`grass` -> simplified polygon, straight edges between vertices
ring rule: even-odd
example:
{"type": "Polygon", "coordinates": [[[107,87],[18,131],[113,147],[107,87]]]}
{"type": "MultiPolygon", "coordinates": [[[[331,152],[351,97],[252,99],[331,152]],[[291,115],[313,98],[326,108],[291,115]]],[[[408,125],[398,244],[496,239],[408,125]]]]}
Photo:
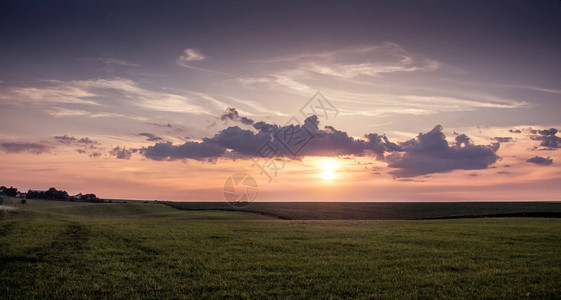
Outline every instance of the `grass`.
{"type": "Polygon", "coordinates": [[[416,221],[309,221],[279,220],[241,212],[213,211],[183,211],[152,203],[96,204],[32,200],[25,204],[14,204],[18,209],[16,214],[7,214],[0,222],[0,294],[4,298],[245,298],[379,298],[398,299],[421,298],[471,298],[488,299],[561,298],[559,282],[561,275],[561,220],[532,218],[434,220],[416,221]]]}

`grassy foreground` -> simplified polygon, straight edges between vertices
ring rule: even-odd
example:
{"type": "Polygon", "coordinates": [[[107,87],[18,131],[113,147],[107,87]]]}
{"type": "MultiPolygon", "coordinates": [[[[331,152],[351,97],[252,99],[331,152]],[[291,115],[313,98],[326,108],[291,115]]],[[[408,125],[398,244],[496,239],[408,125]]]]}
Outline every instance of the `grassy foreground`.
{"type": "Polygon", "coordinates": [[[75,203],[37,200],[24,204],[12,204],[18,208],[17,213],[3,213],[0,217],[0,295],[4,298],[256,298],[470,298],[561,298],[561,257],[561,220],[529,218],[436,220],[424,221],[288,221],[237,212],[183,211],[153,203],[103,204],[75,203]]]}

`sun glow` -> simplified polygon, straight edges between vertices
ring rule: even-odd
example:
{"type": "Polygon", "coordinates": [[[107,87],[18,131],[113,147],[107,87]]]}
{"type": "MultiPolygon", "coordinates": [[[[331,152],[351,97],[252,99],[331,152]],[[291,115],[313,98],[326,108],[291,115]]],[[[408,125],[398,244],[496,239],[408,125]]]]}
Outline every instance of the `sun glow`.
{"type": "Polygon", "coordinates": [[[321,169],[322,173],[319,174],[320,177],[327,180],[332,180],[336,178],[337,177],[336,170],[338,168],[338,164],[336,160],[331,158],[327,158],[322,160],[319,162],[319,168],[321,169]]]}

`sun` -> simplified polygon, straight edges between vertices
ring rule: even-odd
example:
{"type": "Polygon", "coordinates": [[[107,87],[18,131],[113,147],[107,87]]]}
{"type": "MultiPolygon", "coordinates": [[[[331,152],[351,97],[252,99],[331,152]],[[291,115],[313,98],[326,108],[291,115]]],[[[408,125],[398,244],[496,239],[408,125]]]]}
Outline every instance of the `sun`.
{"type": "Polygon", "coordinates": [[[337,176],[336,171],[338,167],[338,164],[336,160],[331,158],[325,158],[327,159],[323,159],[318,163],[320,171],[322,172],[318,175],[322,178],[328,180],[332,180],[336,178],[337,176]]]}

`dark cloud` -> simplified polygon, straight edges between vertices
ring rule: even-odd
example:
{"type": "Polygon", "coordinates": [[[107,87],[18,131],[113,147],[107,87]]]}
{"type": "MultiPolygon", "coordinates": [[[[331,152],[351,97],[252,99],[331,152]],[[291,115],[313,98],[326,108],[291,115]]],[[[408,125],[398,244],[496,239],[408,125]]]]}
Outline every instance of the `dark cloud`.
{"type": "Polygon", "coordinates": [[[511,129],[508,131],[511,133],[519,133],[517,134],[522,133],[522,131],[518,129],[515,130],[511,129]]]}
{"type": "Polygon", "coordinates": [[[372,155],[383,161],[384,151],[395,151],[399,146],[389,141],[385,135],[371,134],[367,135],[362,139],[356,139],[341,131],[327,125],[324,129],[318,129],[319,121],[315,115],[306,119],[303,125],[295,124],[281,126],[264,122],[256,122],[252,125],[256,131],[241,128],[237,126],[232,126],[222,130],[212,137],[204,138],[202,142],[187,142],[182,145],[174,145],[170,143],[161,143],[142,149],[141,153],[148,158],[158,160],[169,160],[189,158],[203,160],[225,156],[233,158],[253,157],[264,156],[262,150],[266,147],[270,147],[271,156],[281,156],[297,158],[305,156],[315,156],[372,155]],[[292,144],[296,144],[295,148],[290,148],[292,144]]]}
{"type": "Polygon", "coordinates": [[[81,154],[84,154],[88,151],[81,149],[75,149],[75,151],[81,154]]]}
{"type": "Polygon", "coordinates": [[[553,159],[551,159],[548,157],[546,158],[538,156],[536,156],[534,157],[526,160],[526,161],[534,164],[543,165],[545,166],[553,164],[553,159]]]}
{"type": "Polygon", "coordinates": [[[555,134],[559,131],[558,130],[554,128],[549,128],[551,129],[543,130],[538,130],[538,133],[541,135],[548,136],[552,136],[557,135],[555,134]]]}
{"type": "Polygon", "coordinates": [[[266,133],[260,131],[256,133],[250,130],[241,129],[238,125],[233,127],[229,127],[221,131],[213,137],[203,139],[204,143],[211,144],[226,149],[230,149],[234,151],[238,154],[247,155],[254,155],[259,147],[267,142],[272,140],[272,134],[266,133]]]}
{"type": "Polygon", "coordinates": [[[102,154],[98,152],[92,152],[94,153],[90,153],[89,156],[91,158],[96,158],[102,156],[102,154]]]}
{"type": "Polygon", "coordinates": [[[39,154],[51,151],[49,147],[45,145],[37,143],[26,143],[24,142],[20,143],[6,142],[8,143],[4,143],[0,144],[0,146],[4,149],[5,153],[14,153],[27,152],[35,154],[39,154]]]}
{"type": "Polygon", "coordinates": [[[54,138],[57,142],[65,144],[69,144],[74,143],[77,139],[74,137],[69,136],[65,134],[66,135],[60,136],[54,136],[54,138]]]}
{"type": "MultiPolygon", "coordinates": [[[[204,138],[199,142],[189,141],[180,145],[169,143],[160,143],[141,149],[140,153],[147,158],[157,160],[195,159],[200,160],[214,160],[219,157],[240,158],[265,156],[261,150],[268,150],[268,156],[299,158],[306,156],[373,156],[379,160],[388,162],[389,167],[395,169],[390,173],[395,177],[411,177],[434,173],[448,172],[459,169],[471,170],[487,168],[499,158],[496,154],[500,144],[484,145],[474,145],[470,138],[464,134],[457,134],[454,142],[450,146],[442,131],[442,126],[437,126],[429,132],[402,143],[392,143],[386,136],[375,133],[366,134],[363,138],[355,138],[331,126],[320,129],[318,118],[312,115],[302,124],[292,124],[283,126],[250,120],[254,129],[243,129],[237,126],[232,126],[222,130],[212,137],[204,138]],[[290,148],[295,141],[298,147],[290,148]]],[[[240,121],[242,119],[234,108],[229,108],[223,118],[240,121]]]]}
{"type": "Polygon", "coordinates": [[[163,127],[172,128],[172,125],[168,122],[167,124],[163,124],[154,122],[148,122],[150,123],[146,123],[152,125],[159,127],[163,127]]]}
{"type": "Polygon", "coordinates": [[[279,126],[274,124],[270,124],[265,122],[260,121],[255,123],[254,123],[253,127],[259,131],[259,132],[271,134],[275,133],[279,128],[279,126]]]}
{"type": "Polygon", "coordinates": [[[79,139],[66,134],[62,136],[55,136],[54,139],[58,142],[64,144],[72,144],[77,143],[81,144],[90,145],[97,144],[97,142],[87,137],[79,139]]]}
{"type": "Polygon", "coordinates": [[[139,152],[147,158],[155,160],[168,160],[187,159],[187,158],[199,160],[213,160],[223,155],[226,150],[225,148],[215,144],[207,142],[190,142],[190,141],[180,145],[174,145],[170,142],[160,143],[141,149],[139,152]]]}
{"type": "MultiPolygon", "coordinates": [[[[456,133],[455,143],[458,148],[462,147],[463,146],[469,145],[471,142],[470,138],[467,135],[463,134],[458,134],[456,133]]],[[[441,129],[442,131],[442,128],[441,129]]]]}
{"type": "Polygon", "coordinates": [[[225,112],[221,115],[220,119],[223,121],[230,120],[238,122],[240,122],[245,125],[251,125],[255,122],[253,120],[246,117],[240,117],[238,112],[235,108],[231,107],[228,107],[225,112]]]}
{"type": "Polygon", "coordinates": [[[416,138],[400,143],[399,145],[402,151],[391,154],[386,158],[389,167],[397,169],[389,172],[395,177],[411,177],[434,173],[441,173],[448,172],[459,169],[467,170],[486,169],[500,158],[495,154],[499,147],[498,143],[490,145],[474,145],[468,137],[462,134],[457,136],[454,145],[449,145],[443,132],[442,126],[438,125],[430,131],[426,133],[420,133],[416,138]]]}
{"type": "Polygon", "coordinates": [[[493,137],[492,140],[494,140],[500,143],[503,143],[512,142],[512,137],[493,137]]]}
{"type": "MultiPolygon", "coordinates": [[[[373,133],[365,135],[363,139],[356,139],[350,136],[345,132],[338,130],[331,126],[325,126],[323,130],[318,129],[319,122],[316,116],[312,116],[306,119],[304,126],[313,134],[313,138],[305,148],[299,154],[299,156],[333,156],[354,155],[358,156],[367,155],[371,155],[380,160],[384,160],[384,152],[389,151],[394,151],[399,148],[396,144],[389,142],[386,136],[373,133]]],[[[279,130],[285,130],[289,129],[287,126],[279,130]]]]}
{"type": "Polygon", "coordinates": [[[132,148],[126,149],[126,147],[120,148],[122,147],[117,146],[109,152],[109,154],[114,156],[118,159],[130,159],[130,158],[134,152],[135,154],[138,150],[139,149],[134,149],[132,148]]]}
{"type": "Polygon", "coordinates": [[[83,144],[97,144],[97,142],[88,138],[89,137],[84,137],[86,138],[80,138],[78,141],[78,143],[83,144]]]}
{"type": "Polygon", "coordinates": [[[147,138],[146,140],[149,141],[162,141],[163,139],[151,133],[140,133],[137,135],[142,136],[143,136],[147,138]]]}
{"type": "Polygon", "coordinates": [[[539,150],[555,150],[561,148],[561,138],[556,136],[558,132],[558,130],[554,128],[550,128],[552,129],[542,130],[535,130],[536,135],[530,137],[531,139],[540,141],[542,142],[538,145],[545,148],[539,150]]]}

